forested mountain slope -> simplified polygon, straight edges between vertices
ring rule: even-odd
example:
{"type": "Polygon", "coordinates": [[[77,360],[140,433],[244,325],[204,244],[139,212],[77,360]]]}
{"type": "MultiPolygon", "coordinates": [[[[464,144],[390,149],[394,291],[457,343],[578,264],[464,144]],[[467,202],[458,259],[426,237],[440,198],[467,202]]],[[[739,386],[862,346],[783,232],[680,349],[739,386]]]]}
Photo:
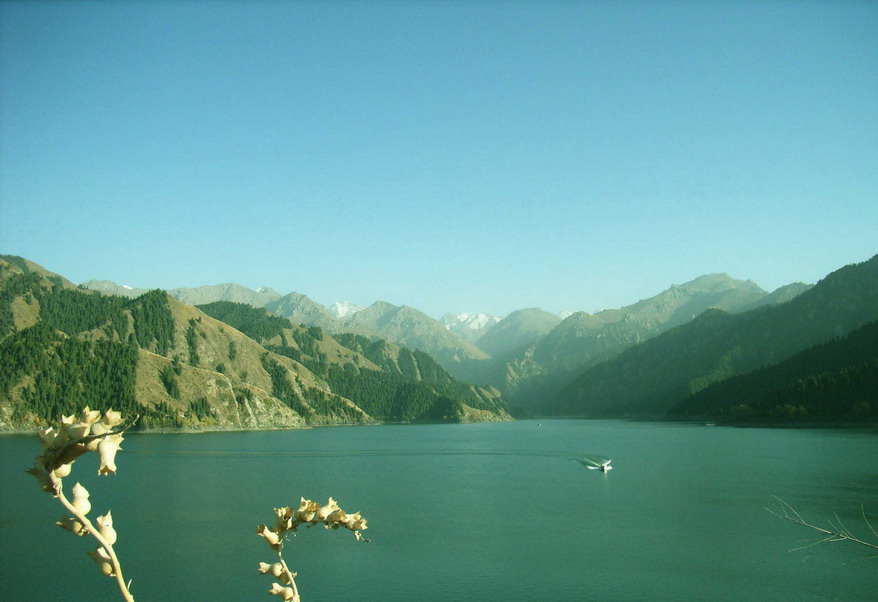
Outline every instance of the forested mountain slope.
{"type": "Polygon", "coordinates": [[[382,421],[504,419],[508,417],[497,393],[473,388],[467,396],[412,382],[414,390],[381,390],[383,397],[364,395],[365,385],[357,387],[360,365],[364,374],[385,373],[360,353],[344,347],[322,333],[286,323],[282,334],[264,345],[234,327],[180,302],[163,291],[153,291],[132,299],[81,290],[54,274],[35,269],[22,260],[0,261],[0,428],[26,428],[79,410],[84,405],[105,409],[111,406],[142,415],[142,426],[209,426],[227,428],[259,428],[382,421]],[[346,386],[343,394],[335,391],[329,382],[329,371],[346,368],[352,374],[345,380],[335,379],[346,386]],[[359,395],[367,410],[349,397],[359,395]]]}
{"type": "MultiPolygon", "coordinates": [[[[438,321],[412,308],[379,301],[360,311],[339,318],[323,306],[302,293],[292,292],[282,296],[272,289],[264,287],[254,291],[237,284],[221,284],[217,285],[174,289],[169,293],[186,304],[204,305],[219,301],[242,303],[255,307],[261,307],[278,316],[289,319],[293,324],[318,327],[330,334],[351,333],[375,339],[384,339],[401,346],[424,351],[459,378],[468,373],[460,367],[470,360],[488,359],[486,355],[469,340],[458,332],[447,329],[438,321]]],[[[107,294],[134,297],[147,291],[127,288],[107,281],[90,280],[81,286],[107,294]]]]}
{"type": "Polygon", "coordinates": [[[706,419],[722,422],[786,421],[791,422],[857,422],[878,420],[878,322],[872,322],[854,330],[845,337],[812,347],[779,363],[715,383],[688,397],[670,409],[666,417],[674,419],[706,419]]]}
{"type": "Polygon", "coordinates": [[[878,318],[878,255],[868,261],[839,269],[787,303],[764,307],[734,315],[718,310],[709,310],[694,320],[626,350],[612,359],[590,368],[542,408],[545,412],[594,416],[661,416],[674,404],[716,382],[782,361],[810,347],[845,335],[854,329],[878,318]]]}
{"type": "Polygon", "coordinates": [[[333,391],[353,400],[370,414],[387,420],[406,421],[420,419],[460,419],[467,420],[506,417],[505,406],[498,392],[458,382],[427,354],[419,350],[410,350],[379,339],[371,340],[360,335],[345,333],[332,337],[317,327],[293,326],[287,319],[270,315],[263,309],[257,309],[241,304],[219,302],[198,307],[205,312],[234,326],[275,353],[294,359],[325,380],[333,391]]]}

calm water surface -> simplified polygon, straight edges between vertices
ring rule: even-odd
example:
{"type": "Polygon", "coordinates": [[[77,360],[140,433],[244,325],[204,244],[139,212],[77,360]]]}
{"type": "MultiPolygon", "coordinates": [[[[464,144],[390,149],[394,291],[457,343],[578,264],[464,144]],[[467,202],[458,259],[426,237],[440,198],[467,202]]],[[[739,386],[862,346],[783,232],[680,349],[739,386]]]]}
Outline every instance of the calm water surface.
{"type": "MultiPolygon", "coordinates": [[[[349,531],[304,530],[285,547],[285,558],[296,572],[304,602],[336,600],[878,600],[878,560],[852,544],[840,543],[790,551],[818,539],[812,532],[773,517],[765,509],[778,495],[814,522],[825,523],[836,514],[851,529],[866,537],[860,506],[878,529],[878,434],[863,431],[742,429],[605,421],[554,420],[488,424],[360,427],[271,432],[182,435],[130,435],[117,459],[119,475],[99,478],[94,454],[77,461],[73,476],[92,492],[93,518],[111,508],[120,538],[117,549],[137,600],[267,600],[271,580],[256,573],[258,561],[272,562],[272,553],[254,530],[259,523],[273,521],[272,507],[297,504],[301,495],[321,501],[333,495],[346,511],[361,511],[369,521],[371,544],[356,542],[349,531]],[[616,469],[608,474],[587,470],[571,459],[579,453],[611,456],[616,469]]],[[[94,546],[53,526],[64,510],[24,472],[39,449],[35,436],[0,437],[0,487],[0,600],[117,600],[114,581],[101,577],[85,552],[94,546]]]]}

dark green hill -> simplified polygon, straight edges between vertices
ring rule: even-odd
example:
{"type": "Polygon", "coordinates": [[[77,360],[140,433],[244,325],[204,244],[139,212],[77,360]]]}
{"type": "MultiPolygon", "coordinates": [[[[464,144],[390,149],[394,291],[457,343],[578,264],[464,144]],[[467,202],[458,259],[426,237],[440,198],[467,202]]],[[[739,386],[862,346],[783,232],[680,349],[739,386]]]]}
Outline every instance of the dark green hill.
{"type": "Polygon", "coordinates": [[[135,401],[136,368],[138,352],[135,344],[101,340],[84,340],[66,336],[43,321],[0,340],[0,356],[3,366],[0,376],[0,393],[13,393],[21,401],[4,409],[12,422],[24,422],[28,414],[47,420],[79,412],[86,405],[103,409],[113,408],[128,413],[141,413],[135,401]],[[102,400],[112,400],[105,408],[102,400]]]}
{"type": "Polygon", "coordinates": [[[22,257],[13,255],[0,255],[0,259],[3,263],[2,265],[15,269],[19,273],[41,275],[54,285],[64,288],[71,289],[75,289],[76,285],[70,281],[55,273],[47,270],[41,266],[22,257]]]}
{"type": "Polygon", "coordinates": [[[709,310],[694,320],[623,352],[614,358],[588,369],[542,409],[547,413],[595,416],[635,416],[660,417],[676,403],[716,382],[782,361],[807,348],[845,335],[860,326],[878,319],[878,255],[866,262],[841,268],[829,275],[812,288],[784,304],[764,307],[740,314],[732,315],[719,310],[709,310]]]}
{"type": "Polygon", "coordinates": [[[853,331],[843,338],[813,347],[777,364],[719,382],[709,386],[672,407],[666,417],[674,419],[707,419],[724,422],[773,421],[830,422],[878,421],[878,322],[872,322],[853,331]]]}
{"type": "Polygon", "coordinates": [[[153,291],[135,299],[100,295],[81,291],[64,279],[20,258],[10,261],[8,255],[0,264],[0,401],[2,412],[13,422],[37,419],[46,420],[77,412],[85,405],[129,411],[136,408],[136,370],[140,348],[159,353],[167,352],[173,341],[173,320],[163,292],[153,291]]]}
{"type": "Polygon", "coordinates": [[[284,331],[294,327],[289,319],[269,314],[264,308],[256,308],[247,304],[225,301],[218,301],[207,304],[195,305],[205,313],[232,326],[258,342],[268,341],[281,336],[284,331]]]}

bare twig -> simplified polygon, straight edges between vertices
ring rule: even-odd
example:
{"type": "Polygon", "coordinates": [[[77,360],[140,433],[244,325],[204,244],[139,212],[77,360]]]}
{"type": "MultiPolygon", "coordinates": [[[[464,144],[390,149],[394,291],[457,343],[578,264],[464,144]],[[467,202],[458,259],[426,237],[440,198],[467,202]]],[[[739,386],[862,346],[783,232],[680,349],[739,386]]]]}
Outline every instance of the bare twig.
{"type": "Polygon", "coordinates": [[[869,521],[866,516],[863,504],[861,504],[861,513],[863,517],[864,523],[868,526],[874,537],[878,540],[878,532],[874,529],[869,521]]]}
{"type": "MultiPolygon", "coordinates": [[[[844,525],[836,513],[835,522],[829,521],[829,528],[824,528],[808,522],[789,504],[777,496],[773,496],[778,504],[778,509],[766,508],[769,512],[778,517],[791,522],[811,529],[826,536],[808,545],[794,550],[809,548],[822,543],[848,541],[873,549],[878,550],[878,543],[863,540],[856,536],[844,525]]],[[[878,539],[878,534],[866,517],[864,509],[861,505],[862,517],[874,536],[878,539]]]]}

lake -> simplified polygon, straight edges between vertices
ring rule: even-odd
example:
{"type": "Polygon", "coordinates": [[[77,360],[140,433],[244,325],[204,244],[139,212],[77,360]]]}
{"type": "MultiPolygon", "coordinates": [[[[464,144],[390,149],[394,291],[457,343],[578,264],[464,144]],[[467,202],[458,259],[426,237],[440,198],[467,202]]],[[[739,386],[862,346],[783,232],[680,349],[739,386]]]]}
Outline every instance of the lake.
{"type": "MultiPolygon", "coordinates": [[[[878,435],[873,431],[753,429],[613,421],[527,420],[510,423],[344,427],[295,431],[129,435],[117,459],[118,475],[98,478],[96,453],[81,458],[64,485],[68,493],[77,479],[91,491],[92,519],[111,508],[119,538],[116,548],[137,600],[267,600],[271,579],[257,573],[258,562],[277,559],[255,531],[260,522],[272,523],[274,506],[297,505],[301,496],[323,502],[332,495],[347,512],[361,511],[369,522],[369,543],[357,542],[349,530],[304,529],[284,547],[284,557],[295,572],[303,601],[520,600],[878,600],[878,562],[867,549],[845,541],[792,550],[820,539],[817,533],[774,517],[766,509],[778,495],[814,524],[838,518],[857,535],[870,536],[860,506],[878,530],[878,435]],[[605,474],[587,469],[571,458],[585,453],[612,457],[615,470],[605,474]]],[[[25,472],[39,448],[36,436],[0,436],[3,478],[0,493],[0,598],[7,600],[118,600],[115,581],[101,576],[85,552],[94,548],[91,538],[77,538],[53,525],[64,509],[25,472]]]]}

